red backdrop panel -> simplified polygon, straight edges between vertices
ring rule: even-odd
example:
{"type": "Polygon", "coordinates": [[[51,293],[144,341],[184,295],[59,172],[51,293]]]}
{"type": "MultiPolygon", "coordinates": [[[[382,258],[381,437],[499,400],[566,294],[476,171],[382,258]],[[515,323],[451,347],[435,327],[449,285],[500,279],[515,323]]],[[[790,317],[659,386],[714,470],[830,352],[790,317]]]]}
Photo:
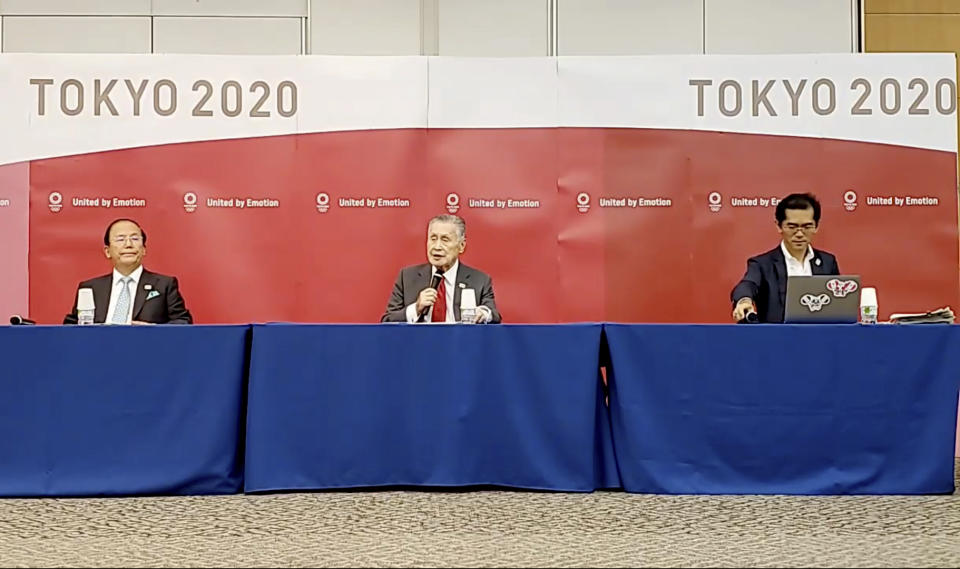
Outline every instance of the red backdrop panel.
{"type": "Polygon", "coordinates": [[[558,322],[592,320],[651,322],[728,322],[730,290],[743,273],[746,258],[777,245],[773,202],[759,202],[797,191],[813,191],[824,202],[823,224],[815,245],[836,253],[844,272],[861,274],[865,286],[877,286],[882,315],[958,304],[956,171],[953,153],[844,141],[707,132],[630,129],[418,129],[345,132],[178,144],[35,161],[31,164],[30,313],[43,322],[57,322],[70,307],[77,282],[110,270],[101,252],[103,227],[116,216],[139,219],[149,233],[147,268],[179,276],[188,305],[201,323],[265,321],[372,322],[380,317],[400,267],[425,261],[425,222],[451,207],[468,222],[468,248],[462,260],[493,275],[500,307],[508,322],[558,322]],[[939,201],[936,206],[868,205],[870,196],[929,196],[939,201]],[[73,198],[145,199],[145,207],[75,207],[73,198]],[[279,207],[211,207],[207,200],[248,200],[275,199],[279,207]],[[63,194],[62,210],[50,211],[50,192],[63,194]],[[734,206],[734,198],[758,199],[758,205],[734,206]],[[499,207],[509,200],[537,207],[499,207]],[[196,195],[196,210],[188,212],[189,196],[196,195]],[[615,200],[648,200],[622,207],[615,200]]]}
{"type": "Polygon", "coordinates": [[[0,279],[0,317],[6,318],[13,314],[28,315],[28,251],[29,199],[29,163],[25,162],[0,166],[0,241],[3,245],[0,249],[0,268],[4,273],[0,279]]]}

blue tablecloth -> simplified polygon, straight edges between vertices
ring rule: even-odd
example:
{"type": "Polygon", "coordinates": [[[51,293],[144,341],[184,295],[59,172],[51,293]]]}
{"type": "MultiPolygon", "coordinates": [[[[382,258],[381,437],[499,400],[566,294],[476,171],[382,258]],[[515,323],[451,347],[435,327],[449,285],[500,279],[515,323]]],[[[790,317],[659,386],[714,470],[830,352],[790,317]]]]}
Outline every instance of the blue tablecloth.
{"type": "Polygon", "coordinates": [[[496,485],[525,488],[582,491],[619,485],[611,452],[608,420],[598,377],[601,328],[599,324],[557,325],[422,326],[400,325],[255,325],[251,360],[246,455],[245,490],[318,489],[395,485],[453,486],[496,485]]]}
{"type": "Polygon", "coordinates": [[[960,358],[960,326],[757,325],[749,326],[671,325],[605,325],[612,359],[611,412],[615,448],[624,489],[633,492],[680,493],[898,494],[952,492],[960,358]]]}
{"type": "Polygon", "coordinates": [[[239,435],[242,424],[244,365],[249,326],[0,327],[0,495],[5,496],[42,496],[164,494],[211,494],[239,492],[242,482],[239,435]]]}
{"type": "Polygon", "coordinates": [[[402,485],[445,486],[498,485],[525,488],[584,491],[621,486],[631,492],[682,493],[944,493],[953,491],[953,462],[960,363],[960,326],[729,326],[580,324],[532,326],[270,325],[250,326],[64,327],[0,327],[0,496],[36,496],[233,493],[242,490],[244,429],[246,417],[246,491],[402,485]],[[599,360],[606,356],[601,329],[608,341],[612,362],[609,412],[598,379],[599,360]],[[250,365],[249,410],[244,405],[244,374],[250,365]]]}

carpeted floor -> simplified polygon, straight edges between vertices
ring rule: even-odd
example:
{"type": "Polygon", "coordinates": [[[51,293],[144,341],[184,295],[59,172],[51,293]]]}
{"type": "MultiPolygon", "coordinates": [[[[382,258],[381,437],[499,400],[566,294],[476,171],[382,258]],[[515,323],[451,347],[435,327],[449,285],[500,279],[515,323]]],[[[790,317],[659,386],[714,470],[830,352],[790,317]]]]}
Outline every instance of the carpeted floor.
{"type": "Polygon", "coordinates": [[[415,566],[582,566],[605,567],[644,566],[733,566],[960,567],[960,496],[792,497],[653,496],[608,492],[565,494],[500,491],[383,491],[280,494],[259,496],[99,499],[0,499],[0,566],[118,566],[137,567],[202,566],[415,566]]]}

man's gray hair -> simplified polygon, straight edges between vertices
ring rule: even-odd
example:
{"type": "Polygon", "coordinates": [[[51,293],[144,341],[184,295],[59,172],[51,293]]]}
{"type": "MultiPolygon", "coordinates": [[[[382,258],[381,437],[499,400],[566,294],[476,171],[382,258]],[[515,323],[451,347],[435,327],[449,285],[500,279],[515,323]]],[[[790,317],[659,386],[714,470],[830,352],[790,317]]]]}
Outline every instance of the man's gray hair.
{"type": "Polygon", "coordinates": [[[460,240],[464,240],[466,231],[465,221],[459,216],[447,214],[443,214],[433,217],[428,224],[428,229],[434,222],[445,223],[451,223],[455,225],[460,240]]]}

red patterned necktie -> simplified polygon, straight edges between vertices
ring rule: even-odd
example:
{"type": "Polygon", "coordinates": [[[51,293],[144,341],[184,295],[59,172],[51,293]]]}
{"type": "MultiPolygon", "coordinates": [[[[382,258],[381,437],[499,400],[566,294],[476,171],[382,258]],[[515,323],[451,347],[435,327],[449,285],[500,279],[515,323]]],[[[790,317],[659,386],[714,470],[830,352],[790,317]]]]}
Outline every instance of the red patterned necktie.
{"type": "Polygon", "coordinates": [[[437,299],[433,306],[433,310],[431,320],[433,322],[445,322],[446,318],[446,303],[445,278],[441,278],[440,282],[437,288],[437,299]]]}

